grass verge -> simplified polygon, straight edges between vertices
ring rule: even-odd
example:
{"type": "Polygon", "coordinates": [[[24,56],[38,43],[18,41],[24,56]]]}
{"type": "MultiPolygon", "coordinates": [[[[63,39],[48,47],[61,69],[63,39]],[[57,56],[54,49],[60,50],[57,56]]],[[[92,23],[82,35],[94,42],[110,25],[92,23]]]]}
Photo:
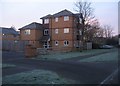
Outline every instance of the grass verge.
{"type": "Polygon", "coordinates": [[[110,53],[103,54],[96,56],[95,56],[88,58],[79,60],[79,62],[97,62],[110,61],[118,61],[118,52],[112,52],[110,53]]]}
{"type": "Polygon", "coordinates": [[[57,73],[49,71],[43,70],[34,70],[32,71],[24,72],[12,75],[10,75],[3,77],[3,84],[72,84],[75,82],[72,80],[70,80],[60,77],[57,73]]]}
{"type": "Polygon", "coordinates": [[[33,59],[44,60],[61,60],[68,59],[80,56],[91,55],[100,53],[109,51],[112,49],[94,49],[92,50],[85,50],[82,52],[77,52],[79,51],[73,52],[61,53],[57,53],[46,55],[42,55],[36,56],[38,57],[33,59]]]}
{"type": "Polygon", "coordinates": [[[9,64],[0,64],[0,68],[6,68],[15,67],[17,65],[9,64]]]}

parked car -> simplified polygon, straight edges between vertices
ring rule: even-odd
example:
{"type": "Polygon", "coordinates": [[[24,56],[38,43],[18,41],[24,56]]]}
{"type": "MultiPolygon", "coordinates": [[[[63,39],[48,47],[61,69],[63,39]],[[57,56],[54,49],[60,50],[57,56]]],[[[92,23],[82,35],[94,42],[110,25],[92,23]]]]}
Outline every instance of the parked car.
{"type": "Polygon", "coordinates": [[[99,47],[102,49],[110,49],[115,48],[113,46],[109,45],[104,45],[99,47]]]}

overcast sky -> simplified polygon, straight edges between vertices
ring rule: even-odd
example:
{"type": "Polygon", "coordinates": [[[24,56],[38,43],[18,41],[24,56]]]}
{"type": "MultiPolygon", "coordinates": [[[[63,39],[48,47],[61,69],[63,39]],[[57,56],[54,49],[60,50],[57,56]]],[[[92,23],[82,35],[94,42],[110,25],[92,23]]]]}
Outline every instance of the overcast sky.
{"type": "MultiPolygon", "coordinates": [[[[18,29],[30,23],[35,22],[41,23],[40,17],[42,17],[48,14],[53,14],[65,9],[67,9],[74,13],[75,12],[74,9],[75,8],[74,3],[75,1],[79,1],[77,0],[45,0],[0,0],[0,27],[8,27],[15,26],[17,30],[18,29]]],[[[88,1],[92,1],[92,6],[94,9],[94,13],[96,17],[100,22],[101,25],[107,24],[112,26],[114,29],[115,34],[119,33],[118,32],[118,2],[119,0],[87,0],[88,1]]]]}

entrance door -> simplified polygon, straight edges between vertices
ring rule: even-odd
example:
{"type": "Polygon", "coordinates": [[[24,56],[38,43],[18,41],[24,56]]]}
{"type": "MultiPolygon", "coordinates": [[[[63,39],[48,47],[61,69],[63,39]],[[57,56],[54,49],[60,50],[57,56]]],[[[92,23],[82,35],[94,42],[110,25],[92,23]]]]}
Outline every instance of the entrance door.
{"type": "Polygon", "coordinates": [[[49,42],[47,41],[46,43],[45,41],[43,47],[47,49],[49,48],[49,42]]]}

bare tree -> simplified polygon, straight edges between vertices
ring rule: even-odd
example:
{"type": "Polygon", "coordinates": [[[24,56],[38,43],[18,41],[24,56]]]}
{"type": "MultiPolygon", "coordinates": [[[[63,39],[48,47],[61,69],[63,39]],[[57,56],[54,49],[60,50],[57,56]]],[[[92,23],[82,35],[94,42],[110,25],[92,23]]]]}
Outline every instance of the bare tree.
{"type": "Polygon", "coordinates": [[[104,25],[103,29],[104,31],[104,36],[107,38],[111,38],[113,34],[113,30],[111,26],[109,25],[104,25]]]}
{"type": "Polygon", "coordinates": [[[101,29],[98,29],[96,36],[97,37],[102,37],[103,39],[104,35],[104,29],[100,28],[101,29]]]}
{"type": "Polygon", "coordinates": [[[82,24],[81,27],[77,27],[80,31],[81,29],[82,35],[81,39],[83,48],[84,48],[84,45],[85,41],[93,37],[93,33],[97,32],[96,31],[95,29],[98,27],[95,26],[95,22],[97,24],[98,22],[95,18],[94,14],[93,16],[93,8],[91,7],[91,3],[90,2],[82,1],[77,1],[79,2],[75,2],[75,7],[77,8],[73,9],[77,12],[78,12],[79,15],[77,20],[78,20],[79,23],[77,23],[78,25],[76,26],[79,26],[79,24],[82,24]]]}
{"type": "Polygon", "coordinates": [[[80,14],[82,14],[83,19],[85,24],[88,24],[92,22],[90,21],[93,21],[95,17],[93,14],[93,8],[91,7],[91,3],[89,2],[84,1],[80,0],[82,1],[75,2],[75,7],[77,8],[73,9],[80,14]]]}

